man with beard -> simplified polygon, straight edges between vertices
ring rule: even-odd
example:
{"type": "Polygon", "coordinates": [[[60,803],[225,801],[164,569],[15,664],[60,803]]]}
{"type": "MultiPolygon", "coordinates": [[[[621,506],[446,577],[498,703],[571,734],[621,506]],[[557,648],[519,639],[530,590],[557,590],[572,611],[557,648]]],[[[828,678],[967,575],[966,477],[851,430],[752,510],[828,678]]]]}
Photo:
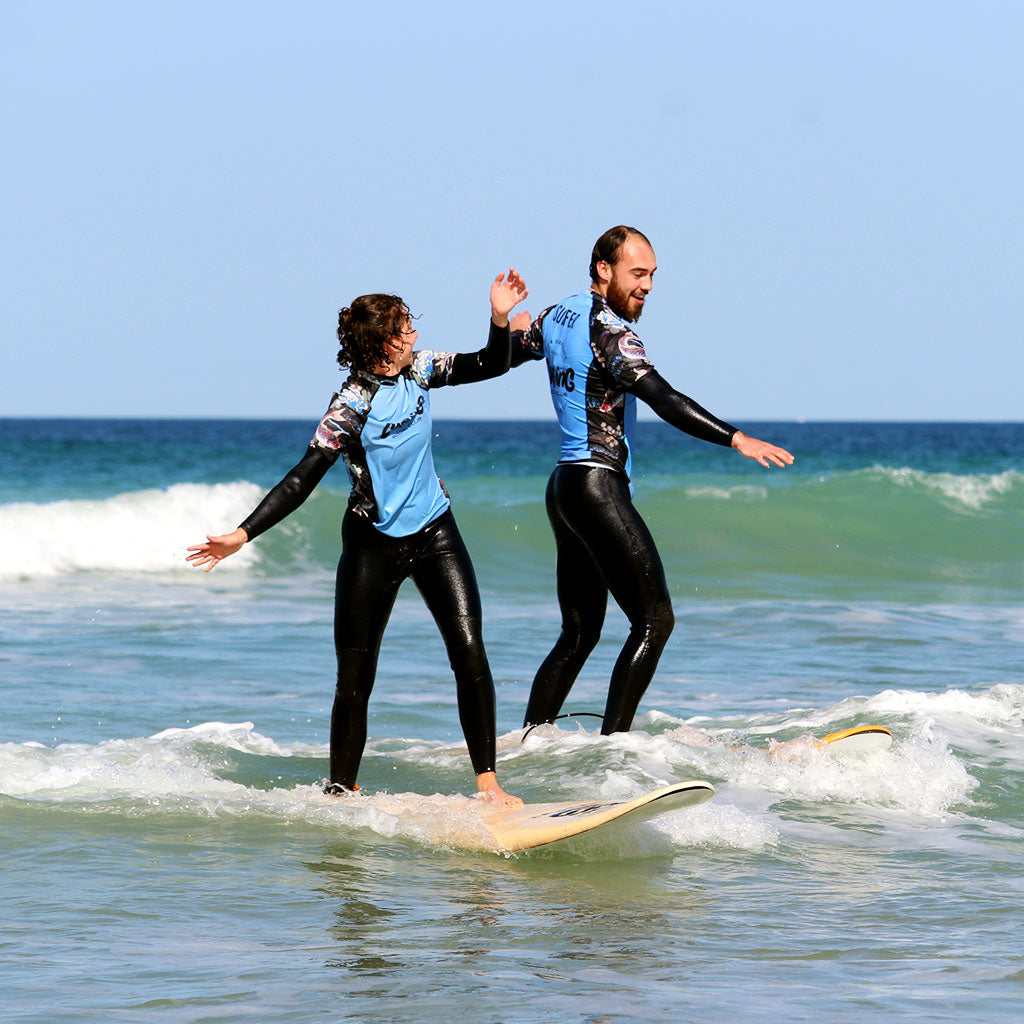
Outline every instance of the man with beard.
{"type": "Polygon", "coordinates": [[[601,633],[609,591],[630,621],[630,632],[613,669],[601,733],[628,730],[673,627],[674,616],[661,559],[648,528],[632,503],[630,439],[636,419],[636,397],[646,402],[664,421],[697,438],[731,448],[766,467],[791,465],[795,458],[786,450],[751,437],[719,419],[670,386],[653,367],[631,325],[639,319],[653,284],[657,260],[648,239],[635,228],[619,225],[605,232],[595,243],[590,264],[591,287],[543,311],[531,324],[527,313],[513,319],[512,326],[525,330],[513,345],[512,365],[543,358],[547,362],[552,400],[562,433],[561,453],[546,490],[547,510],[556,540],[558,597],[562,618],[561,635],[535,676],[523,725],[553,721],[601,633]]]}

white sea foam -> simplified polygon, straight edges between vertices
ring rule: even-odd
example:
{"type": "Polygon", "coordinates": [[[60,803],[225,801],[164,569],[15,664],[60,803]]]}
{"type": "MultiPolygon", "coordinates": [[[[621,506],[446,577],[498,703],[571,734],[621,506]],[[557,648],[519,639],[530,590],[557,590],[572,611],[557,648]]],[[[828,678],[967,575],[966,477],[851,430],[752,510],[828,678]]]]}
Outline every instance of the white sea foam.
{"type": "MultiPolygon", "coordinates": [[[[255,483],[240,482],[221,484],[178,484],[165,489],[130,492],[105,499],[60,501],[49,503],[17,503],[0,506],[0,581],[53,577],[80,572],[116,572],[139,573],[180,572],[189,568],[184,559],[186,546],[203,541],[207,532],[238,523],[250,510],[263,492],[255,483]]],[[[229,571],[245,570],[258,557],[254,548],[246,548],[222,566],[229,571]]]]}
{"type": "Polygon", "coordinates": [[[900,717],[911,716],[924,726],[929,722],[941,722],[948,727],[983,726],[992,729],[1020,729],[1024,724],[1024,684],[999,684],[976,692],[954,689],[941,692],[925,692],[901,690],[886,690],[864,700],[864,712],[880,716],[895,715],[900,717]]]}
{"type": "Polygon", "coordinates": [[[227,749],[267,756],[311,756],[320,752],[320,748],[296,745],[284,746],[257,732],[252,722],[230,723],[210,722],[188,727],[176,727],[167,729],[153,735],[145,743],[169,746],[173,748],[188,747],[205,742],[227,749]]]}
{"type": "Polygon", "coordinates": [[[735,719],[697,716],[684,721],[656,711],[637,716],[636,724],[641,727],[671,728],[680,740],[689,729],[693,745],[700,745],[702,734],[706,742],[742,745],[745,736],[756,737],[752,742],[801,730],[810,735],[819,736],[859,723],[888,725],[900,738],[919,737],[928,740],[948,740],[954,735],[969,741],[972,734],[981,742],[988,742],[993,734],[1004,733],[1017,739],[1024,728],[1024,683],[1012,683],[980,687],[974,691],[955,689],[940,692],[887,689],[873,695],[852,696],[834,705],[815,709],[790,709],[783,712],[753,715],[735,719]]]}
{"type": "MultiPolygon", "coordinates": [[[[581,730],[579,722],[564,730],[552,725],[534,731],[517,754],[511,744],[505,757],[528,756],[557,761],[571,772],[593,779],[596,766],[617,757],[633,780],[642,779],[654,786],[692,777],[723,780],[748,796],[740,808],[746,814],[752,807],[768,810],[781,800],[858,806],[870,814],[887,808],[915,819],[939,820],[969,802],[978,785],[965,764],[948,746],[949,731],[934,728],[934,717],[910,714],[915,703],[928,710],[943,709],[953,722],[961,719],[966,708],[973,720],[992,719],[1002,722],[1018,720],[1024,687],[995,687],[981,695],[883,694],[873,698],[853,698],[830,708],[757,716],[742,723],[704,719],[682,721],[655,711],[639,716],[632,732],[606,738],[581,730]],[[883,754],[851,755],[814,747],[813,738],[854,723],[850,720],[890,723],[897,735],[892,748],[883,754]],[[787,734],[788,741],[772,753],[769,737],[787,734]]],[[[755,844],[771,841],[756,834],[750,841],[755,844]]],[[[719,794],[713,806],[723,805],[719,794]]]]}
{"type": "Polygon", "coordinates": [[[951,507],[976,511],[1011,492],[1024,478],[1024,474],[1010,470],[999,473],[984,474],[954,474],[946,472],[927,472],[906,468],[879,467],[860,472],[882,475],[902,487],[921,488],[936,494],[951,507]]]}
{"type": "Polygon", "coordinates": [[[718,763],[733,781],[767,790],[783,798],[819,803],[834,803],[896,809],[917,817],[939,820],[953,808],[966,802],[970,793],[977,785],[964,766],[944,745],[915,740],[898,744],[888,752],[859,756],[833,756],[826,750],[809,749],[791,759],[747,751],[718,763]]]}
{"type": "MultiPolygon", "coordinates": [[[[1019,744],[1024,685],[1000,685],[975,693],[885,691],[872,697],[852,698],[830,708],[765,715],[748,726],[749,745],[733,723],[682,721],[654,711],[639,717],[637,730],[604,738],[580,724],[539,728],[523,743],[521,729],[502,737],[499,770],[513,792],[516,779],[530,779],[530,799],[625,799],[673,781],[706,777],[720,790],[710,804],[655,820],[638,829],[614,829],[559,845],[558,850],[587,859],[662,856],[689,847],[759,851],[776,845],[795,804],[836,806],[836,814],[877,821],[940,821],[971,806],[977,782],[949,744],[953,733],[991,743],[993,734],[1019,744]],[[795,741],[772,755],[763,737],[784,731],[817,736],[851,718],[887,722],[897,735],[891,750],[880,754],[842,756],[795,741]],[[775,809],[779,803],[787,808],[781,819],[775,809]]],[[[374,793],[341,800],[324,797],[316,785],[258,788],[223,776],[232,752],[268,759],[323,758],[327,752],[323,744],[282,744],[256,731],[252,723],[208,722],[188,728],[169,728],[149,737],[50,747],[37,742],[0,744],[0,792],[10,798],[87,810],[134,814],[183,813],[204,816],[266,816],[335,829],[367,828],[385,840],[401,839],[454,849],[493,849],[476,800],[463,796],[374,793]]],[[[460,749],[425,741],[391,739],[369,744],[366,754],[446,772],[460,749]]]]}
{"type": "Polygon", "coordinates": [[[750,485],[740,485],[728,487],[706,485],[686,487],[685,494],[690,498],[749,502],[765,500],[768,496],[768,489],[762,486],[750,485]]]}
{"type": "Polygon", "coordinates": [[[998,757],[1003,772],[1024,770],[1024,684],[1000,684],[975,692],[953,689],[942,693],[886,690],[865,701],[865,713],[874,718],[902,722],[904,732],[924,743],[951,747],[964,752],[972,759],[987,763],[998,757]]]}
{"type": "Polygon", "coordinates": [[[776,846],[779,841],[779,829],[766,817],[719,798],[690,811],[654,819],[650,823],[653,827],[667,834],[676,846],[741,850],[749,852],[759,852],[776,846]]]}
{"type": "Polygon", "coordinates": [[[806,743],[794,742],[773,753],[767,747],[694,744],[688,726],[680,735],[670,731],[652,739],[667,762],[696,767],[701,774],[772,794],[774,799],[780,799],[898,809],[916,817],[940,818],[952,808],[965,802],[977,784],[962,763],[940,742],[930,742],[918,736],[896,742],[890,751],[865,755],[844,755],[813,747],[809,736],[806,743]]]}
{"type": "Polygon", "coordinates": [[[21,744],[9,743],[0,745],[0,790],[6,795],[24,799],[82,803],[148,799],[171,796],[199,798],[224,797],[244,791],[245,787],[218,777],[199,750],[200,744],[261,754],[287,756],[293,752],[254,732],[251,724],[206,723],[190,729],[169,729],[148,738],[108,740],[95,745],[71,743],[50,747],[34,742],[21,744]]]}
{"type": "Polygon", "coordinates": [[[237,784],[216,778],[199,759],[185,757],[173,747],[140,740],[110,740],[94,746],[82,744],[63,744],[53,749],[35,744],[0,744],[0,790],[6,795],[27,800],[81,804],[130,800],[149,800],[188,793],[217,798],[237,793],[237,784]]]}
{"type": "MultiPolygon", "coordinates": [[[[469,796],[378,792],[337,799],[324,796],[316,785],[258,789],[222,776],[226,751],[271,758],[324,757],[327,749],[320,745],[283,745],[255,730],[252,723],[208,722],[189,728],[171,728],[148,737],[49,747],[36,742],[0,744],[0,792],[6,797],[85,812],[142,815],[178,813],[204,817],[226,816],[244,818],[262,815],[339,830],[367,828],[385,840],[399,839],[456,850],[497,851],[481,814],[482,804],[469,796]]],[[[773,825],[735,807],[704,807],[667,816],[637,828],[614,828],[558,846],[563,853],[585,859],[622,859],[669,855],[675,847],[690,847],[759,850],[777,841],[773,825]]],[[[596,779],[589,771],[561,773],[561,789],[545,799],[627,799],[670,779],[664,770],[655,779],[631,764],[628,769],[610,768],[596,779]]],[[[420,766],[439,752],[429,744],[411,744],[403,758],[420,766]]],[[[371,745],[366,757],[376,755],[371,745]]]]}

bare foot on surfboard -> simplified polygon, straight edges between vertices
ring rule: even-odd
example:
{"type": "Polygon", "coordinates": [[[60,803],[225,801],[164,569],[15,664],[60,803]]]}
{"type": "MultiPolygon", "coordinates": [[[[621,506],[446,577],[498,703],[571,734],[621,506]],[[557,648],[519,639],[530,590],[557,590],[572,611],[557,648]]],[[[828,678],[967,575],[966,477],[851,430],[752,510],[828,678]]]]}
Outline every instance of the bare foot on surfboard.
{"type": "Polygon", "coordinates": [[[478,796],[487,802],[506,807],[517,807],[523,805],[523,799],[507,793],[499,785],[494,772],[485,772],[476,776],[477,782],[478,796]]]}

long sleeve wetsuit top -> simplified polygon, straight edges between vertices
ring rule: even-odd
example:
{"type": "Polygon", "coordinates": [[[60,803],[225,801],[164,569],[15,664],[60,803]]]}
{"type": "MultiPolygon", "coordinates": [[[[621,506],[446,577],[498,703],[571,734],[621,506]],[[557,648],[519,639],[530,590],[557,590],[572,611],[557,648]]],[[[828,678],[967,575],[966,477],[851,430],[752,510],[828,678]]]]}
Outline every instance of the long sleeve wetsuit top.
{"type": "Polygon", "coordinates": [[[414,353],[413,364],[394,376],[382,376],[363,370],[353,370],[343,386],[332,398],[305,455],[241,525],[251,540],[267,530],[300,506],[339,457],[345,462],[352,488],[347,508],[371,522],[380,532],[393,537],[411,536],[444,512],[451,502],[434,468],[431,449],[432,423],[428,391],[439,386],[467,384],[502,374],[509,366],[509,329],[491,324],[487,346],[477,352],[456,354],[425,350],[414,353]]]}
{"type": "Polygon", "coordinates": [[[546,359],[551,396],[562,434],[559,462],[595,463],[631,475],[632,438],[636,420],[636,397],[640,397],[664,419],[685,432],[712,443],[729,446],[735,429],[674,389],[656,371],[631,325],[612,310],[605,297],[589,288],[545,309],[522,335],[515,338],[513,366],[530,359],[546,359]]]}

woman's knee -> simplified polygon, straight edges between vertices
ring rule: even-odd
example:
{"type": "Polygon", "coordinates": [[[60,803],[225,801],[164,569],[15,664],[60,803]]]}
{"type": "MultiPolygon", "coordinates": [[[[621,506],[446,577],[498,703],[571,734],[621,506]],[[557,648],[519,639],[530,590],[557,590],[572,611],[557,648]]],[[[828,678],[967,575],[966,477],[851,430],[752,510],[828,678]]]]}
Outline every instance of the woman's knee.
{"type": "Polygon", "coordinates": [[[572,657],[584,660],[592,653],[601,637],[603,622],[582,621],[576,620],[563,623],[560,643],[572,657]]]}
{"type": "Polygon", "coordinates": [[[489,672],[489,666],[482,634],[482,622],[477,616],[455,616],[437,621],[446,649],[450,666],[457,676],[475,677],[489,672]]]}
{"type": "Polygon", "coordinates": [[[335,695],[335,709],[346,708],[355,711],[368,705],[375,678],[376,658],[375,653],[364,649],[355,649],[350,648],[337,650],[337,677],[335,695]]]}

